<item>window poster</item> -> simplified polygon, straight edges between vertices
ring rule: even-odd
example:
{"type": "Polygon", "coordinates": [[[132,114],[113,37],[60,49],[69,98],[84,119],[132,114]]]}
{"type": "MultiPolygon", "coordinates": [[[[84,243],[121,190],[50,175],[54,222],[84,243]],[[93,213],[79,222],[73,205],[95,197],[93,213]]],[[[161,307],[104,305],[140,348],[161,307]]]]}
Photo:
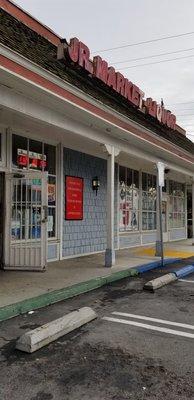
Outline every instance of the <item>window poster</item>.
{"type": "Polygon", "coordinates": [[[119,223],[120,231],[124,231],[125,229],[126,222],[125,219],[125,203],[126,191],[125,184],[126,183],[122,182],[120,184],[120,194],[119,192],[120,198],[120,202],[119,213],[120,219],[119,223]]]}
{"type": "Polygon", "coordinates": [[[137,189],[131,185],[130,187],[126,185],[123,181],[120,185],[120,231],[131,230],[137,230],[138,228],[138,219],[139,199],[139,193],[137,189]]]}
{"type": "Polygon", "coordinates": [[[68,220],[83,220],[83,178],[76,177],[72,176],[66,176],[65,183],[65,219],[68,220]]]}
{"type": "Polygon", "coordinates": [[[54,215],[48,215],[47,230],[47,232],[53,232],[54,223],[53,216],[54,215]]]}
{"type": "Polygon", "coordinates": [[[55,204],[56,196],[56,185],[54,184],[48,184],[48,204],[50,205],[55,204]]]}

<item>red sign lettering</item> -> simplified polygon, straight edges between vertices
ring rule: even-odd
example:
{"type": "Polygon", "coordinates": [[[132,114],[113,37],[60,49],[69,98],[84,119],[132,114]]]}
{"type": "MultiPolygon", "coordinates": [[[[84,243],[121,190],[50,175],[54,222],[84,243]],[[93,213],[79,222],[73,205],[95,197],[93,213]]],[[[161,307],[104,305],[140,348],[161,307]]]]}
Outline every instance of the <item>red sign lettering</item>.
{"type": "Polygon", "coordinates": [[[117,80],[116,87],[116,91],[122,95],[123,97],[125,94],[125,79],[123,75],[121,73],[117,72],[116,75],[117,80]]]}
{"type": "Polygon", "coordinates": [[[108,69],[107,84],[107,85],[111,87],[112,87],[115,91],[117,86],[116,81],[116,76],[115,69],[113,67],[109,67],[108,69]]]}
{"type": "Polygon", "coordinates": [[[108,70],[108,63],[105,61],[99,56],[95,56],[93,59],[93,73],[95,77],[101,80],[106,84],[107,80],[108,70]]]}
{"type": "Polygon", "coordinates": [[[73,62],[77,63],[79,59],[79,40],[76,38],[72,38],[74,39],[70,39],[70,45],[68,47],[68,53],[70,58],[73,62]]]}
{"type": "Polygon", "coordinates": [[[146,113],[155,118],[161,123],[172,129],[176,129],[176,117],[168,110],[164,109],[163,105],[158,105],[157,102],[149,98],[143,101],[144,93],[138,87],[123,76],[120,72],[116,72],[113,66],[109,67],[107,62],[99,56],[94,56],[92,61],[90,58],[90,51],[87,46],[76,38],[70,39],[69,45],[61,43],[58,48],[58,59],[65,59],[65,55],[66,53],[72,62],[76,63],[94,77],[98,79],[124,97],[134,106],[141,110],[142,112],[146,113]]]}
{"type": "Polygon", "coordinates": [[[90,52],[87,46],[81,42],[80,41],[79,52],[79,62],[78,60],[79,65],[85,69],[90,73],[94,72],[93,71],[93,67],[92,63],[89,58],[90,56],[90,52]]]}

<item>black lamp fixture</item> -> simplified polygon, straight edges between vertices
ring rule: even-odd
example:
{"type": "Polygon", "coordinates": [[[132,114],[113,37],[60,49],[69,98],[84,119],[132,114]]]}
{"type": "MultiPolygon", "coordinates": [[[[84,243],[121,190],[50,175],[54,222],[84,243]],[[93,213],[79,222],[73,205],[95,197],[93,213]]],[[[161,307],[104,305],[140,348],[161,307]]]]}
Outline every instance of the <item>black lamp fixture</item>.
{"type": "Polygon", "coordinates": [[[92,186],[93,190],[97,191],[96,192],[96,197],[97,195],[97,193],[100,186],[100,182],[98,177],[96,175],[92,180],[92,186]]]}

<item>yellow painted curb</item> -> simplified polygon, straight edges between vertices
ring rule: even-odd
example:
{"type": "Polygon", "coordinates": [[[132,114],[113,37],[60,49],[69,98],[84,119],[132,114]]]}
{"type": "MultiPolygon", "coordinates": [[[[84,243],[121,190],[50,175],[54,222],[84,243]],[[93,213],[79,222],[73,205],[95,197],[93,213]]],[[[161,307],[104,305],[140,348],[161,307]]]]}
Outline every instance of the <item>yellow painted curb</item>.
{"type": "MultiPolygon", "coordinates": [[[[183,258],[187,258],[193,256],[194,256],[194,252],[176,251],[178,250],[169,249],[165,249],[164,252],[164,256],[166,257],[183,258]]],[[[146,249],[141,249],[136,251],[135,254],[143,256],[155,256],[155,248],[144,248],[146,249]]]]}

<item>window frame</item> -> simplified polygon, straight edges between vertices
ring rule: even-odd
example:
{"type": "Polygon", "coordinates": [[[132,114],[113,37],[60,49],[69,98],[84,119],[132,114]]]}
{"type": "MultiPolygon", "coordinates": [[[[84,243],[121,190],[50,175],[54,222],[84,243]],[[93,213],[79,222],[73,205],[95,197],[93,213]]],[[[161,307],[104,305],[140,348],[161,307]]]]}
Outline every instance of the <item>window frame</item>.
{"type": "Polygon", "coordinates": [[[140,185],[140,171],[121,165],[119,165],[118,172],[118,224],[118,228],[119,234],[134,233],[140,232],[140,192],[141,194],[140,185]],[[125,223],[124,228],[121,228],[120,223],[121,217],[121,213],[125,211],[125,218],[126,216],[127,211],[131,211],[132,213],[136,212],[137,222],[137,227],[136,229],[134,224],[132,224],[131,228],[127,228],[128,224],[125,223]],[[125,173],[125,200],[122,205],[125,203],[125,208],[121,210],[121,201],[120,194],[121,190],[120,177],[120,169],[124,167],[125,173]],[[132,207],[128,209],[127,210],[126,199],[127,195],[126,190],[126,188],[130,187],[127,185],[128,176],[128,172],[129,170],[132,177],[131,190],[132,191],[131,195],[132,207]],[[138,191],[138,209],[134,208],[134,191],[138,191]],[[138,175],[138,187],[133,187],[134,185],[134,172],[139,174],[138,175]]]}
{"type": "Polygon", "coordinates": [[[142,233],[156,231],[157,227],[157,176],[152,173],[148,172],[142,171],[141,176],[142,174],[141,198],[142,196],[141,213],[142,233]],[[149,197],[151,198],[152,197],[155,204],[154,209],[153,208],[149,209],[149,197]],[[150,229],[148,229],[149,223],[149,216],[152,216],[152,221],[154,221],[154,225],[155,226],[150,229]],[[143,197],[144,199],[144,194],[146,194],[147,200],[147,207],[144,208],[144,202],[143,197]],[[146,229],[144,229],[143,220],[143,215],[146,214],[146,229]],[[143,178],[144,174],[146,177],[146,188],[143,188],[143,178]],[[149,180],[151,176],[152,185],[149,189],[149,180]],[[153,194],[148,190],[152,188],[156,189],[155,190],[153,194]],[[155,193],[155,197],[154,199],[154,195],[155,193]]]}
{"type": "MultiPolygon", "coordinates": [[[[44,170],[42,166],[42,170],[38,169],[29,168],[29,162],[27,168],[22,171],[24,171],[45,172],[49,178],[49,176],[55,177],[56,185],[56,197],[55,206],[52,206],[52,208],[55,208],[55,236],[51,237],[47,236],[48,243],[49,242],[54,241],[58,241],[59,233],[58,211],[59,207],[58,202],[59,201],[58,196],[59,191],[58,190],[58,173],[57,156],[58,154],[57,143],[53,141],[48,140],[48,141],[43,138],[41,141],[40,138],[33,135],[28,134],[24,134],[24,133],[14,129],[11,133],[10,138],[10,158],[9,162],[10,166],[10,170],[18,171],[22,172],[21,168],[17,168],[17,166],[13,165],[12,158],[13,156],[12,151],[13,135],[21,136],[22,137],[27,139],[27,150],[29,153],[29,143],[30,139],[41,143],[42,145],[42,156],[43,154],[44,148],[44,144],[48,145],[52,145],[55,149],[55,175],[53,174],[49,174],[49,172],[44,170]]],[[[48,190],[47,192],[47,199],[48,197],[48,190]]],[[[49,210],[49,206],[48,204],[48,208],[49,210]]]]}
{"type": "Polygon", "coordinates": [[[185,183],[179,182],[171,179],[170,181],[169,179],[169,194],[168,192],[169,200],[169,210],[168,214],[169,228],[171,230],[176,229],[180,229],[185,228],[186,224],[186,187],[185,183]],[[172,193],[170,189],[172,185],[182,185],[183,192],[182,190],[183,195],[179,195],[175,193],[173,193],[173,191],[175,191],[178,189],[172,189],[172,193]],[[178,205],[178,200],[182,200],[183,207],[183,211],[180,211],[176,210],[175,212],[175,208],[174,205],[176,201],[178,205]],[[183,221],[183,225],[177,226],[174,221],[179,221],[183,221]],[[172,210],[170,204],[172,200],[172,210]],[[176,214],[177,218],[173,218],[176,214]],[[180,216],[180,219],[177,217],[180,216]],[[170,215],[172,216],[170,219],[170,215]]]}

